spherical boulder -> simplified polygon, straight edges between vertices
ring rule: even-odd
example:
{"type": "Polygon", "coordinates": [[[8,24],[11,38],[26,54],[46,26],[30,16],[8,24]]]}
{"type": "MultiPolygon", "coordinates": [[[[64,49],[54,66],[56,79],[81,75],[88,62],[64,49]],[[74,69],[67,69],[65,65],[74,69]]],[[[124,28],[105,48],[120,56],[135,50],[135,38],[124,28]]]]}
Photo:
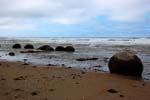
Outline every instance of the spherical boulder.
{"type": "Polygon", "coordinates": [[[54,51],[54,50],[51,46],[47,45],[44,45],[38,48],[39,50],[48,51],[54,51]]]}
{"type": "Polygon", "coordinates": [[[21,47],[21,45],[19,44],[15,44],[11,47],[14,49],[20,49],[21,47]]]}
{"type": "Polygon", "coordinates": [[[13,52],[9,52],[8,55],[11,56],[15,56],[15,53],[13,52]]]}
{"type": "Polygon", "coordinates": [[[143,69],[143,65],[141,61],[138,57],[139,56],[137,56],[132,52],[122,51],[124,52],[120,52],[111,57],[108,65],[109,69],[111,73],[120,74],[124,75],[129,76],[141,77],[142,75],[143,69]]]}
{"type": "Polygon", "coordinates": [[[28,44],[24,46],[24,49],[34,49],[34,46],[30,44],[28,44]]]}
{"type": "Polygon", "coordinates": [[[65,48],[62,46],[57,46],[55,49],[55,51],[65,51],[65,48]]]}
{"type": "Polygon", "coordinates": [[[65,51],[70,52],[74,52],[75,50],[76,49],[72,46],[67,46],[65,49],[65,51]]]}

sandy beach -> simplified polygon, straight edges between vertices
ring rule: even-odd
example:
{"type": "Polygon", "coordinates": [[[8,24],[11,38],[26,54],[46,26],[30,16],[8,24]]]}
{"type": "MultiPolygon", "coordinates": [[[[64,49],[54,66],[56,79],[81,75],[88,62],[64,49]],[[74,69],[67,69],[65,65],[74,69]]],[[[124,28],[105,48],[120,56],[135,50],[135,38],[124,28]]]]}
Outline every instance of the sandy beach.
{"type": "Polygon", "coordinates": [[[148,100],[150,97],[149,92],[150,94],[150,81],[148,80],[138,80],[134,78],[125,76],[111,74],[109,73],[99,73],[92,71],[88,71],[80,69],[62,66],[54,66],[48,66],[40,65],[38,66],[25,64],[22,62],[11,62],[1,61],[0,64],[0,100],[148,100]]]}

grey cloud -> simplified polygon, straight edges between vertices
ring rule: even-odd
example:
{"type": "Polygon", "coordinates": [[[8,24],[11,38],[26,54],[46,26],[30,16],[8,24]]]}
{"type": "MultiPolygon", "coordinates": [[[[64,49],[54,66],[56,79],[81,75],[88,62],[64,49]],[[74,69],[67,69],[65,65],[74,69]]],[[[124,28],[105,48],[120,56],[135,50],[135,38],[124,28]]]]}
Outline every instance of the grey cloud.
{"type": "Polygon", "coordinates": [[[5,17],[18,18],[16,17],[22,18],[41,17],[45,17],[49,19],[49,21],[65,24],[70,24],[79,23],[83,21],[88,20],[97,16],[101,16],[102,15],[106,16],[111,20],[127,22],[132,22],[136,21],[143,20],[144,16],[146,13],[150,13],[150,0],[0,0],[0,17],[5,17]]]}

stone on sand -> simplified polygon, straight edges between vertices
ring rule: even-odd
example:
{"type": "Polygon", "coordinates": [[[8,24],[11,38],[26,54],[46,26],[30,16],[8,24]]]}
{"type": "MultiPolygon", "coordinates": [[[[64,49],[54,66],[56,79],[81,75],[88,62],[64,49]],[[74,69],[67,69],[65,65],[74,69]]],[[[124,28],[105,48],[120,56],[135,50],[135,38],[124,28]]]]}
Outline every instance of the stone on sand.
{"type": "Polygon", "coordinates": [[[120,74],[124,75],[129,76],[141,77],[142,75],[143,69],[143,65],[141,61],[138,56],[137,56],[132,52],[128,51],[124,51],[122,52],[116,53],[115,55],[111,57],[108,65],[109,69],[111,73],[120,74]]]}
{"type": "Polygon", "coordinates": [[[9,54],[7,55],[11,56],[15,56],[15,53],[13,52],[9,52],[9,54]]]}

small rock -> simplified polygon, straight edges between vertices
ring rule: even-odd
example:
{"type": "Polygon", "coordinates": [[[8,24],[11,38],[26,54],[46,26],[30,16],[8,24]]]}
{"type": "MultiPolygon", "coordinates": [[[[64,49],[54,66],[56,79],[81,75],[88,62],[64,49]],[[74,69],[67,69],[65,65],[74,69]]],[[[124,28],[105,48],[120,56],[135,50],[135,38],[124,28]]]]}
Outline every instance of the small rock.
{"type": "Polygon", "coordinates": [[[110,90],[106,90],[110,93],[117,93],[119,92],[114,89],[108,89],[110,90]]]}
{"type": "Polygon", "coordinates": [[[33,96],[37,95],[37,92],[32,92],[31,95],[33,95],[33,96]]]}
{"type": "Polygon", "coordinates": [[[119,95],[120,97],[124,97],[124,95],[119,95]]]}
{"type": "Polygon", "coordinates": [[[98,60],[98,58],[79,58],[75,60],[78,61],[83,61],[94,60],[98,60]]]}
{"type": "Polygon", "coordinates": [[[77,77],[73,76],[72,79],[75,79],[77,77]]]}
{"type": "Polygon", "coordinates": [[[87,72],[81,71],[81,74],[85,74],[87,72]]]}
{"type": "Polygon", "coordinates": [[[54,91],[57,89],[49,89],[49,91],[53,92],[54,91]]]}
{"type": "Polygon", "coordinates": [[[13,52],[9,52],[9,54],[7,55],[11,56],[15,56],[15,53],[13,52]]]}

